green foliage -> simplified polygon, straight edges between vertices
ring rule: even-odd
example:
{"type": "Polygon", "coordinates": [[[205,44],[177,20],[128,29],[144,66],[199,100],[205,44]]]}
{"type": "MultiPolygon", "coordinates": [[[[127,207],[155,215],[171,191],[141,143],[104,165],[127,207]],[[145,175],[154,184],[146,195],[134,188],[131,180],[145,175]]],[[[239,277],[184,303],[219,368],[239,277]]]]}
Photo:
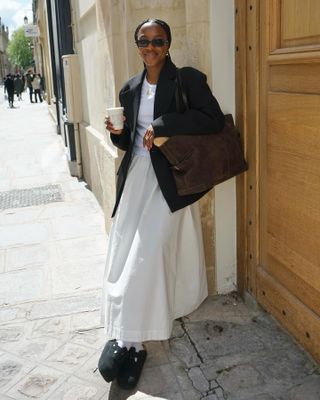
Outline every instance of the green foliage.
{"type": "Polygon", "coordinates": [[[23,26],[13,32],[12,37],[8,46],[7,51],[8,57],[11,64],[24,69],[31,65],[33,60],[33,56],[32,51],[30,47],[32,42],[31,38],[25,36],[23,26]]]}

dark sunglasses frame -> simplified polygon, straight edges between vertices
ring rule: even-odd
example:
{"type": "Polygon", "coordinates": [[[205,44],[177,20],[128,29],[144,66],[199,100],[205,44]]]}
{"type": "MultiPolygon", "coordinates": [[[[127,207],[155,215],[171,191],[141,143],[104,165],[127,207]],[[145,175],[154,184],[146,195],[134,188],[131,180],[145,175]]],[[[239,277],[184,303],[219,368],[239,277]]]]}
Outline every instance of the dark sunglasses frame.
{"type": "Polygon", "coordinates": [[[136,43],[139,48],[146,48],[150,44],[154,47],[162,47],[169,43],[169,41],[165,39],[160,38],[156,38],[151,40],[145,39],[140,39],[136,40],[136,43]]]}

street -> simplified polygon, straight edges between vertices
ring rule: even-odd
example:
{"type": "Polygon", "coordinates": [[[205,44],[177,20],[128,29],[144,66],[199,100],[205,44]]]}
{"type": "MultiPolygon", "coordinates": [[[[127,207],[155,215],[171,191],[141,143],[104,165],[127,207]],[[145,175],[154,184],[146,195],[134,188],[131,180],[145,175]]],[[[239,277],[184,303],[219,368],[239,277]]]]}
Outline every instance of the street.
{"type": "Polygon", "coordinates": [[[84,182],[70,176],[62,139],[57,134],[46,103],[30,104],[27,93],[23,94],[24,101],[15,101],[15,108],[9,109],[0,89],[0,347],[0,400],[36,399],[65,400],[136,399],[203,400],[319,400],[320,386],[319,368],[297,344],[260,308],[248,308],[234,292],[227,296],[210,297],[191,315],[175,322],[173,334],[169,341],[147,343],[148,358],[138,388],[132,392],[121,391],[116,383],[106,384],[97,371],[97,362],[106,340],[100,321],[100,307],[106,248],[106,238],[103,213],[95,197],[84,182]]]}

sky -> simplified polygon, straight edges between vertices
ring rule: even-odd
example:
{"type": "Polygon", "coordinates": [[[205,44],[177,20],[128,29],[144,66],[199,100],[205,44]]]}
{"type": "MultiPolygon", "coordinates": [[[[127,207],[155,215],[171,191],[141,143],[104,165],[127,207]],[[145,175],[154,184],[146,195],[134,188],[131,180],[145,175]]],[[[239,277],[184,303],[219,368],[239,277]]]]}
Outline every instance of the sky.
{"type": "Polygon", "coordinates": [[[0,10],[1,24],[3,24],[9,28],[9,37],[12,35],[13,31],[24,24],[24,17],[27,16],[28,18],[28,22],[31,23],[33,18],[32,13],[32,0],[0,0],[0,10]]]}

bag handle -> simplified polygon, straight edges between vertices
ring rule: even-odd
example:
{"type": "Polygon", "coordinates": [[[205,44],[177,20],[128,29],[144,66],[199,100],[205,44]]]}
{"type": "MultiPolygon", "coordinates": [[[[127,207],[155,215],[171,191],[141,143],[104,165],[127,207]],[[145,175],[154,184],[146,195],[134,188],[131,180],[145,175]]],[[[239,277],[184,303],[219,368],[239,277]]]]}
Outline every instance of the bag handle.
{"type": "Polygon", "coordinates": [[[184,113],[187,109],[188,111],[189,107],[187,97],[183,87],[183,85],[180,70],[178,67],[176,70],[176,82],[177,86],[176,95],[176,105],[177,111],[180,113],[184,113]]]}

